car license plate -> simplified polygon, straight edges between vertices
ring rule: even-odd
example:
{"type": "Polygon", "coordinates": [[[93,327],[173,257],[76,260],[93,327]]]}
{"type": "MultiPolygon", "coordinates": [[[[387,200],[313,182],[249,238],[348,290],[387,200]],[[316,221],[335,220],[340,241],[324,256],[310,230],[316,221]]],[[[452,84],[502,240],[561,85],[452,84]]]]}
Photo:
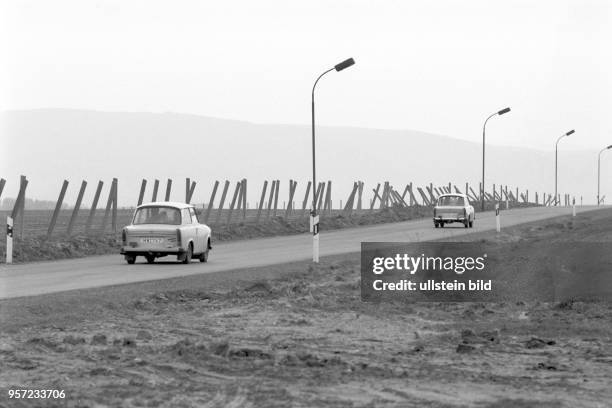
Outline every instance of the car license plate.
{"type": "Polygon", "coordinates": [[[163,242],[163,239],[161,238],[141,238],[141,242],[143,243],[150,244],[159,244],[163,242]]]}

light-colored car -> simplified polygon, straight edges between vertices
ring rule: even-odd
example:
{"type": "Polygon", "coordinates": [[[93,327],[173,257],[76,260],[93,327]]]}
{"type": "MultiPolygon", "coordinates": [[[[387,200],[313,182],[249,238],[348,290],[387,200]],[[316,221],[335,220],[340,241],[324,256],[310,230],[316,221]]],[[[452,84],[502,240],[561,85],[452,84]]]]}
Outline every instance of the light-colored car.
{"type": "Polygon", "coordinates": [[[444,227],[444,224],[458,222],[464,224],[465,228],[472,228],[475,220],[475,212],[473,207],[469,202],[469,198],[464,194],[455,194],[444,194],[438,197],[434,209],[433,220],[435,228],[444,227]]]}
{"type": "Polygon", "coordinates": [[[152,202],[138,207],[135,211],[131,224],[125,227],[122,232],[122,245],[121,252],[128,264],[134,264],[137,256],[144,256],[148,263],[153,263],[156,258],[176,254],[178,262],[189,263],[193,257],[197,258],[202,262],[207,262],[211,244],[211,230],[207,225],[199,223],[194,206],[188,204],[171,202],[152,202]]]}

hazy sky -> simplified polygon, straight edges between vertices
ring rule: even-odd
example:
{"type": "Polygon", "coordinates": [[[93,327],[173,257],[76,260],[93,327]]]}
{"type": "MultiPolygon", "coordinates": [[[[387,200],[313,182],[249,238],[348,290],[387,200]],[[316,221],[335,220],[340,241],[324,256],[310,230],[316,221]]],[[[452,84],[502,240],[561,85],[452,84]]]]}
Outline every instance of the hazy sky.
{"type": "Polygon", "coordinates": [[[355,57],[356,65],[341,73],[331,72],[318,86],[318,124],[420,130],[476,141],[481,140],[482,122],[489,113],[511,105],[512,112],[489,123],[489,142],[551,149],[557,136],[574,127],[577,133],[563,142],[565,149],[597,149],[612,142],[612,46],[612,1],[493,1],[489,0],[447,1],[289,1],[285,0],[231,1],[2,1],[0,15],[0,110],[56,107],[122,111],[180,112],[266,123],[310,123],[310,88],[320,72],[348,57],[355,57]]]}

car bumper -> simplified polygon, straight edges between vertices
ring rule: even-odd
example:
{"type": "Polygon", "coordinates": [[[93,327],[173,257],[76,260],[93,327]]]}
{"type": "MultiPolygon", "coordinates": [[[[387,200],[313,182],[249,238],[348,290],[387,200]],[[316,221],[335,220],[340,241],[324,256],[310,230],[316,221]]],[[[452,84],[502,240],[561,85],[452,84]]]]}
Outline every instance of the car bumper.
{"type": "Polygon", "coordinates": [[[183,255],[186,251],[183,247],[163,248],[164,249],[156,248],[144,248],[140,247],[136,248],[125,246],[123,246],[120,251],[120,254],[123,255],[144,256],[149,255],[161,256],[166,255],[183,255]]]}
{"type": "Polygon", "coordinates": [[[433,221],[436,222],[442,222],[440,221],[449,222],[464,222],[466,221],[466,217],[460,216],[462,217],[455,217],[439,216],[435,216],[437,217],[433,217],[433,221]]]}

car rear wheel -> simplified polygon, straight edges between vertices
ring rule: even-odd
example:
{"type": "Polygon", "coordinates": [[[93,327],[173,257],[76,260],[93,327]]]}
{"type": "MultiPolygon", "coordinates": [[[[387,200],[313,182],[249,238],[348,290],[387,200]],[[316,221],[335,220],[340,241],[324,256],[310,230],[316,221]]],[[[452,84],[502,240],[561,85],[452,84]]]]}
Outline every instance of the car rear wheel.
{"type": "Polygon", "coordinates": [[[201,254],[200,254],[199,258],[200,262],[204,263],[208,261],[209,251],[207,248],[206,251],[201,254]]]}
{"type": "Polygon", "coordinates": [[[204,251],[199,257],[200,262],[204,263],[208,261],[209,253],[210,249],[212,248],[211,243],[209,238],[206,245],[205,253],[204,251]]]}
{"type": "Polygon", "coordinates": [[[435,228],[439,228],[440,224],[439,226],[439,223],[435,222],[434,224],[435,228]]]}
{"type": "Polygon", "coordinates": [[[444,222],[441,222],[440,225],[441,228],[444,228],[444,222]]]}
{"type": "Polygon", "coordinates": [[[470,220],[469,225],[470,228],[473,228],[474,222],[474,220],[470,220]]]}
{"type": "Polygon", "coordinates": [[[155,259],[155,256],[151,255],[147,255],[146,257],[147,263],[151,264],[154,263],[155,259]]]}
{"type": "Polygon", "coordinates": [[[136,259],[136,256],[132,255],[127,255],[126,254],[125,259],[128,264],[134,264],[136,259]]]}
{"type": "Polygon", "coordinates": [[[193,248],[191,244],[189,244],[188,248],[185,254],[184,253],[184,258],[182,259],[182,263],[185,264],[189,264],[191,261],[193,254],[193,248]]]}

